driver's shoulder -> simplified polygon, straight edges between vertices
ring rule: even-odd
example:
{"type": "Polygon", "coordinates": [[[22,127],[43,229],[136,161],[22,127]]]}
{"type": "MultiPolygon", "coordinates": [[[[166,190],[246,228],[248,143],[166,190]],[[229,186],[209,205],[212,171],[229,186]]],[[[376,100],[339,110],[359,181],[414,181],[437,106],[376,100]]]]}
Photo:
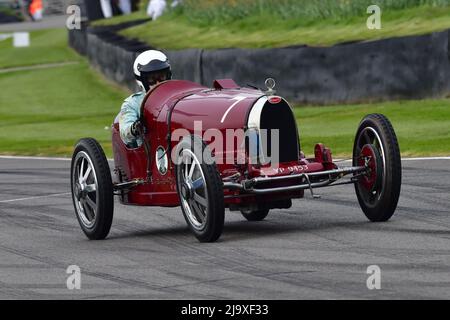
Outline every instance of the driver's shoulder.
{"type": "Polygon", "coordinates": [[[145,97],[145,93],[142,91],[140,91],[132,94],[123,101],[126,102],[130,102],[143,101],[141,100],[145,97]]]}
{"type": "Polygon", "coordinates": [[[143,92],[138,92],[131,95],[125,99],[122,105],[121,110],[128,110],[132,109],[135,110],[140,107],[141,104],[145,96],[145,93],[143,92]]]}

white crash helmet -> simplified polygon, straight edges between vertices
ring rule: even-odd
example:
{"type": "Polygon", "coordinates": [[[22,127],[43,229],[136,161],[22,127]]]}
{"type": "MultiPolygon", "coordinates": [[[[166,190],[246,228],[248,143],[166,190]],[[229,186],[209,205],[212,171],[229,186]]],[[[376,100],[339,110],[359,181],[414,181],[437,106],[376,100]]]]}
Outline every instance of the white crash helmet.
{"type": "Polygon", "coordinates": [[[170,63],[166,55],[160,51],[154,50],[148,50],[138,55],[134,62],[133,69],[137,83],[145,92],[149,91],[150,87],[154,85],[158,82],[161,82],[166,80],[170,80],[172,76],[170,63]]]}

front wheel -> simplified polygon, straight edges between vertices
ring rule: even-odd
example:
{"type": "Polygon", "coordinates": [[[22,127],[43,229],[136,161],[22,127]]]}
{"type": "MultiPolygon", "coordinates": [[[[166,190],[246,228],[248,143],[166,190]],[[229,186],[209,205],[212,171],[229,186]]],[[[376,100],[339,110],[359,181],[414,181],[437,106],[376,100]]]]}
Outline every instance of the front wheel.
{"type": "Polygon", "coordinates": [[[102,149],[96,140],[89,138],[79,140],[73,154],[71,166],[71,186],[73,203],[77,218],[83,231],[90,240],[98,240],[106,238],[110,230],[112,224],[114,203],[113,194],[113,188],[109,165],[102,149]]]}
{"type": "Polygon", "coordinates": [[[224,223],[224,202],[223,185],[215,163],[208,148],[202,140],[192,135],[184,138],[178,145],[177,150],[176,176],[177,188],[184,217],[190,228],[200,242],[214,242],[219,238],[222,232],[224,223]]]}
{"type": "Polygon", "coordinates": [[[369,220],[375,222],[380,222],[389,220],[394,213],[397,206],[400,193],[402,172],[400,150],[395,132],[389,120],[384,115],[378,114],[370,114],[363,118],[360,124],[356,134],[353,151],[353,166],[366,166],[369,168],[367,173],[358,177],[358,181],[355,184],[355,189],[359,203],[363,211],[369,220]]]}

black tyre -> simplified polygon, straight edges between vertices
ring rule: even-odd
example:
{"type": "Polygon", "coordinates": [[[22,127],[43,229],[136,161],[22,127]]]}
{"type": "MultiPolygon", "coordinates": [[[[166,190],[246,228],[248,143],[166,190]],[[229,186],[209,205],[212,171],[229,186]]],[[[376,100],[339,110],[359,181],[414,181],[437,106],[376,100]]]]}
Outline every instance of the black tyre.
{"type": "Polygon", "coordinates": [[[400,194],[402,173],[400,151],[396,135],[390,122],[384,115],[378,114],[370,114],[363,118],[360,124],[356,134],[353,151],[353,166],[366,164],[371,168],[368,174],[359,177],[359,181],[355,185],[356,194],[360,205],[363,211],[369,220],[375,222],[380,222],[389,220],[394,213],[397,205],[400,194]]]}
{"type": "Polygon", "coordinates": [[[95,139],[89,138],[84,138],[79,141],[76,146],[73,154],[71,166],[71,184],[72,196],[74,207],[78,221],[83,231],[90,240],[100,240],[106,238],[110,230],[113,218],[114,203],[113,194],[113,188],[110,170],[106,157],[100,145],[95,139]]]}
{"type": "Polygon", "coordinates": [[[214,242],[219,238],[223,230],[224,220],[224,204],[223,185],[215,163],[208,148],[200,138],[191,135],[183,139],[177,146],[176,173],[177,189],[184,217],[190,228],[200,242],[214,242]]]}
{"type": "Polygon", "coordinates": [[[249,221],[260,221],[264,220],[267,216],[270,210],[268,209],[261,209],[255,210],[247,209],[244,209],[240,210],[242,215],[249,221]]]}

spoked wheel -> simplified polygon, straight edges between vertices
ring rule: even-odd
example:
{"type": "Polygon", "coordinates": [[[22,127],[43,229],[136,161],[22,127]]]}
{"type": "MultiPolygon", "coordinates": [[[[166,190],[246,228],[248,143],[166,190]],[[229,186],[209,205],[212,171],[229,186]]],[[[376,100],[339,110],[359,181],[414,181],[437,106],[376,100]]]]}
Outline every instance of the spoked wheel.
{"type": "Polygon", "coordinates": [[[394,214],[399,198],[401,186],[401,160],[398,142],[393,128],[390,122],[384,115],[378,114],[370,114],[363,119],[360,124],[356,134],[353,151],[353,166],[360,166],[366,165],[369,169],[366,174],[358,177],[358,181],[355,185],[356,194],[360,205],[363,211],[369,220],[375,222],[387,221],[394,214]]]}
{"type": "Polygon", "coordinates": [[[81,139],[77,144],[72,158],[71,173],[72,198],[77,218],[83,231],[89,239],[96,240],[104,239],[109,233],[113,217],[113,193],[111,176],[109,166],[107,160],[101,147],[94,139],[88,138],[86,139],[81,139]]]}
{"type": "Polygon", "coordinates": [[[176,168],[177,188],[184,217],[190,228],[194,233],[198,240],[202,242],[212,242],[217,240],[222,233],[224,221],[224,200],[222,184],[216,165],[212,159],[211,154],[203,142],[198,138],[194,136],[185,137],[178,145],[177,150],[177,161],[176,168]]]}
{"type": "Polygon", "coordinates": [[[267,216],[269,212],[269,209],[262,208],[260,209],[254,210],[248,209],[244,209],[240,210],[242,215],[249,221],[260,221],[264,220],[267,216]]]}

